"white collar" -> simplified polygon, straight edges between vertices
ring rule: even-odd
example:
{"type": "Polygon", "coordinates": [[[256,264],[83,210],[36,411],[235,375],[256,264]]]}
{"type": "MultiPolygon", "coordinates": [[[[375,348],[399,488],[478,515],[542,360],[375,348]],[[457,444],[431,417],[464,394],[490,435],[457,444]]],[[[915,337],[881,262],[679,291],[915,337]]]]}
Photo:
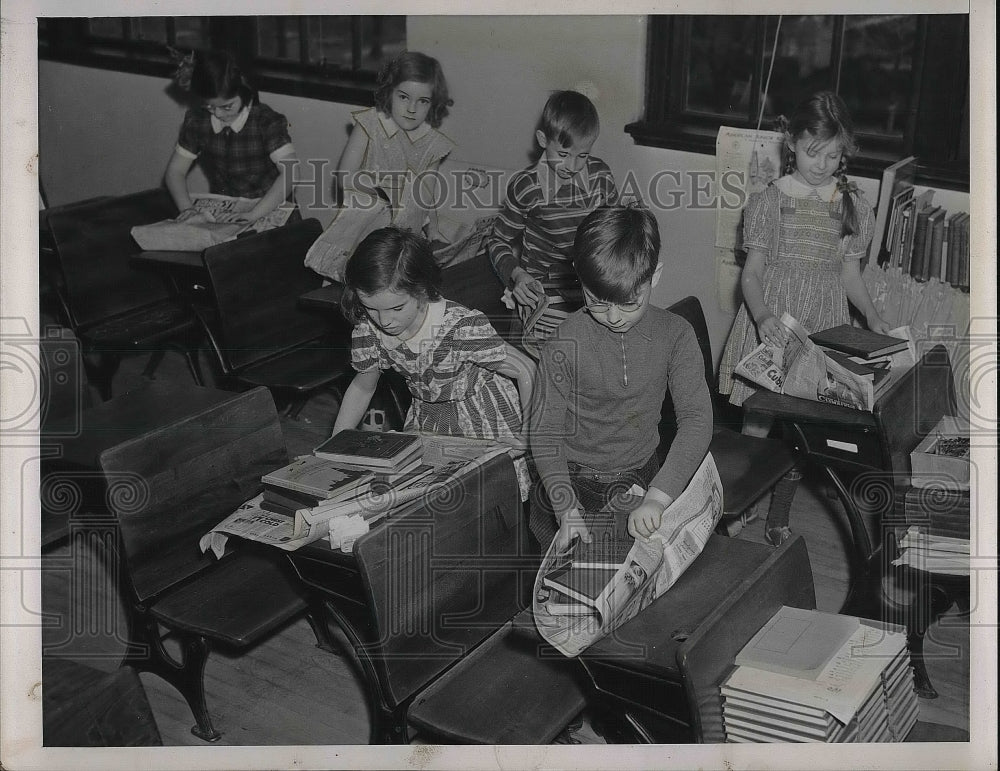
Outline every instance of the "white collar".
{"type": "Polygon", "coordinates": [[[776,180],[775,184],[780,191],[793,198],[802,198],[815,197],[825,201],[832,201],[839,197],[840,193],[837,187],[837,181],[834,180],[820,187],[813,187],[797,180],[791,173],[776,180]]]}
{"type": "Polygon", "coordinates": [[[405,340],[378,332],[387,348],[394,348],[404,345],[414,352],[419,353],[424,342],[432,338],[434,330],[442,326],[445,316],[446,300],[442,299],[428,303],[427,310],[422,323],[412,336],[405,340]]]}
{"type": "MultiPolygon", "coordinates": [[[[401,130],[401,127],[394,121],[390,115],[383,115],[381,111],[376,111],[381,126],[387,137],[391,137],[401,130]]],[[[420,126],[410,132],[404,131],[405,136],[414,142],[420,139],[428,133],[432,128],[425,120],[420,126]]]]}
{"type": "Polygon", "coordinates": [[[219,120],[214,114],[210,114],[210,120],[213,131],[216,135],[228,126],[234,133],[238,133],[244,128],[249,116],[251,106],[248,102],[243,108],[237,117],[233,122],[226,124],[219,120]]]}

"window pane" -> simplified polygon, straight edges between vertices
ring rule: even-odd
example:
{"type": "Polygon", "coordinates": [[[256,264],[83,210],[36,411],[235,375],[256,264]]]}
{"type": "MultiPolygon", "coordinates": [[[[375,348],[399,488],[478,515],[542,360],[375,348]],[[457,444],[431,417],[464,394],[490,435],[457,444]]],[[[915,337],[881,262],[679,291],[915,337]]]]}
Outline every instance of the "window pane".
{"type": "Polygon", "coordinates": [[[755,17],[696,16],[691,18],[689,67],[684,104],[686,110],[736,116],[745,119],[749,110],[748,100],[753,64],[755,17]]]}
{"type": "Polygon", "coordinates": [[[361,50],[361,60],[358,67],[362,70],[377,72],[385,61],[392,59],[405,49],[406,35],[406,16],[365,16],[362,23],[361,50]]]}
{"type": "Polygon", "coordinates": [[[208,19],[204,17],[178,17],[174,19],[175,38],[174,45],[184,49],[203,48],[209,48],[209,31],[208,19]]]}
{"type": "Polygon", "coordinates": [[[917,20],[913,15],[847,16],[840,84],[840,92],[852,114],[858,131],[900,137],[904,128],[904,117],[909,110],[916,38],[917,20]]]}
{"type": "Polygon", "coordinates": [[[162,43],[167,43],[166,23],[166,19],[162,17],[146,17],[142,18],[137,18],[132,20],[132,39],[139,40],[152,41],[162,43]]]}
{"type": "Polygon", "coordinates": [[[308,37],[308,61],[312,64],[350,70],[352,66],[352,37],[350,16],[310,16],[307,21],[308,37]]]}
{"type": "Polygon", "coordinates": [[[834,88],[835,78],[831,71],[834,25],[834,16],[805,16],[783,16],[778,30],[776,17],[769,18],[762,62],[762,80],[766,81],[776,29],[778,33],[778,40],[765,110],[766,120],[781,114],[790,117],[798,103],[817,91],[834,88]]]}
{"type": "Polygon", "coordinates": [[[300,57],[299,17],[289,16],[260,16],[257,20],[257,48],[259,57],[274,59],[298,61],[300,57]]]}
{"type": "Polygon", "coordinates": [[[120,40],[124,39],[123,24],[123,19],[116,17],[106,18],[93,18],[88,20],[88,28],[91,35],[95,37],[116,39],[120,40]]]}

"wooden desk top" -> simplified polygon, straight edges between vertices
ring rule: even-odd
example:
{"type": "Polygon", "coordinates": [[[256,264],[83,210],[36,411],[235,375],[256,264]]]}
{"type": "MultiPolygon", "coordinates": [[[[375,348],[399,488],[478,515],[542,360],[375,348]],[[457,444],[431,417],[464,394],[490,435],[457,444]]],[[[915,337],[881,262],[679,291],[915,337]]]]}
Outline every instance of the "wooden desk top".
{"type": "Polygon", "coordinates": [[[142,251],[130,256],[130,262],[137,267],[151,267],[166,268],[175,267],[204,269],[205,265],[201,251],[142,251]]]}
{"type": "Polygon", "coordinates": [[[104,450],[154,429],[168,425],[238,396],[231,392],[185,384],[168,383],[161,381],[148,381],[133,389],[80,413],[59,419],[46,426],[46,431],[40,438],[40,444],[61,447],[62,453],[59,462],[90,470],[100,470],[99,457],[104,450]],[[46,434],[53,437],[47,441],[46,434]]]}
{"type": "Polygon", "coordinates": [[[298,302],[300,307],[319,310],[340,310],[340,302],[344,289],[343,285],[335,282],[307,292],[299,296],[298,302]]]}

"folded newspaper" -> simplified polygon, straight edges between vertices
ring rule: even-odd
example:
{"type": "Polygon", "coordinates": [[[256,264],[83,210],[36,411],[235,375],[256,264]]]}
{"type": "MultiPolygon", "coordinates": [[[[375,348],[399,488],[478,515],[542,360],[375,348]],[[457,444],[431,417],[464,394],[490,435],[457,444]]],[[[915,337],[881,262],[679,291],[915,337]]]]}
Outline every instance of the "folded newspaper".
{"type": "MultiPolygon", "coordinates": [[[[860,410],[872,411],[875,399],[874,386],[872,380],[856,374],[825,354],[809,337],[810,333],[790,314],[784,313],[779,320],[788,333],[784,346],[762,343],[736,364],[735,373],[770,391],[806,399],[834,404],[860,410]]],[[[891,331],[890,335],[909,341],[907,349],[892,357],[887,357],[890,383],[899,377],[915,363],[915,347],[908,327],[900,327],[891,331]]]]}
{"type": "Polygon", "coordinates": [[[499,454],[508,452],[509,448],[490,442],[433,436],[424,442],[430,441],[430,453],[425,443],[423,462],[433,466],[433,471],[416,479],[413,483],[405,486],[376,485],[353,497],[297,510],[294,517],[269,511],[262,507],[263,493],[249,500],[199,540],[202,553],[210,548],[217,557],[223,556],[229,535],[236,536],[291,551],[323,538],[329,538],[332,547],[348,551],[356,538],[368,531],[369,526],[403,505],[424,496],[431,496],[440,488],[499,454]]]}
{"type": "Polygon", "coordinates": [[[204,193],[192,196],[193,206],[202,217],[193,221],[172,219],[133,227],[130,235],[143,250],[200,251],[214,245],[232,240],[244,233],[265,231],[284,225],[295,208],[295,203],[286,202],[263,217],[251,222],[242,219],[242,215],[251,210],[260,200],[204,193]]]}
{"type": "MultiPolygon", "coordinates": [[[[648,540],[636,539],[622,565],[615,570],[602,590],[587,602],[574,602],[563,593],[552,588],[551,575],[560,571],[572,557],[551,546],[543,559],[534,584],[533,613],[536,627],[543,638],[567,657],[576,656],[596,641],[631,619],[672,586],[701,552],[722,515],[723,493],[721,481],[712,455],[708,454],[685,489],[665,511],[659,528],[648,540]]],[[[616,499],[610,506],[624,516],[642,500],[631,492],[616,499]]]]}

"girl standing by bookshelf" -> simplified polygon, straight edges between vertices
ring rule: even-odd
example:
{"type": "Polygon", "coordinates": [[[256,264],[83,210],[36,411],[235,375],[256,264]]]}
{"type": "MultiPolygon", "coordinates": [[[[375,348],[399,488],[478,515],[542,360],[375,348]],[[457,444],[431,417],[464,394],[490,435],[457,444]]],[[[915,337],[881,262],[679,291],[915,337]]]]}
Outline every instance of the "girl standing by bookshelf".
{"type": "Polygon", "coordinates": [[[850,322],[849,300],[864,316],[869,330],[885,334],[890,326],[880,317],[864,285],[859,262],[866,254],[874,229],[874,212],[856,185],[845,174],[847,159],[857,151],[852,120],[842,100],[832,92],[819,92],[800,105],[785,127],[785,174],[760,193],[751,194],[744,212],[744,244],[748,254],[740,279],[744,301],[733,324],[720,367],[720,391],[738,406],[757,389],[747,381],[733,378],[737,362],[763,342],[782,343],[787,335],[778,318],[786,311],[812,333],[850,322]]]}
{"type": "MultiPolygon", "coordinates": [[[[748,253],[741,277],[743,301],[732,327],[720,366],[719,391],[738,407],[757,389],[750,382],[734,377],[735,365],[762,342],[783,344],[788,335],[778,318],[786,311],[812,333],[850,322],[849,300],[864,316],[869,330],[885,334],[890,326],[879,315],[861,278],[860,260],[865,256],[874,231],[874,212],[855,184],[846,179],[846,161],[857,149],[852,120],[843,101],[834,92],[818,92],[797,107],[790,121],[785,121],[785,174],[762,191],[751,195],[744,210],[744,245],[748,253]]],[[[789,537],[788,513],[797,478],[783,480],[776,489],[768,518],[767,539],[776,545],[789,537]]]]}
{"type": "MultiPolygon", "coordinates": [[[[371,401],[383,370],[394,369],[405,378],[412,399],[403,430],[498,440],[522,451],[525,447],[522,420],[531,399],[534,365],[527,357],[502,340],[483,314],[440,296],[441,272],[425,239],[401,229],[388,226],[366,236],[345,267],[343,304],[345,315],[356,324],[352,334],[352,362],[357,374],[345,393],[332,432],[356,427],[371,401]]],[[[517,468],[524,492],[528,489],[527,469],[522,461],[517,468]]]]}

